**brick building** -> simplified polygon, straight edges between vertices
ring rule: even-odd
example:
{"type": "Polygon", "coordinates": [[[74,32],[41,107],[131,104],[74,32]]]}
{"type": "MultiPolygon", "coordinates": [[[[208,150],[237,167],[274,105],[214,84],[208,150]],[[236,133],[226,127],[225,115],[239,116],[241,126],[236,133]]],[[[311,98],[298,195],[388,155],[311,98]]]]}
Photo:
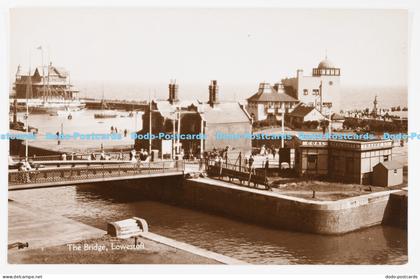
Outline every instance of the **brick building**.
{"type": "MultiPolygon", "coordinates": [[[[142,135],[149,133],[149,117],[152,116],[152,134],[165,133],[174,135],[179,134],[185,135],[187,134],[196,135],[202,133],[207,137],[203,140],[199,139],[163,140],[156,139],[152,140],[152,149],[158,150],[160,154],[167,157],[179,153],[199,155],[201,151],[205,152],[215,149],[223,149],[228,146],[233,150],[241,151],[246,153],[251,151],[251,138],[231,139],[216,139],[216,133],[229,134],[250,134],[252,131],[252,120],[242,104],[235,102],[221,102],[219,99],[219,92],[217,81],[213,80],[209,86],[209,98],[207,102],[197,101],[181,101],[178,97],[178,85],[172,82],[169,86],[169,98],[166,100],[153,100],[148,108],[143,115],[143,128],[137,133],[142,135]]],[[[135,149],[149,149],[150,140],[146,139],[137,139],[135,143],[135,149]]]]}
{"type": "Polygon", "coordinates": [[[369,184],[373,184],[373,169],[377,164],[385,162],[391,162],[392,158],[392,140],[304,140],[294,139],[292,143],[295,150],[295,164],[298,175],[303,176],[323,177],[346,183],[369,184]]]}

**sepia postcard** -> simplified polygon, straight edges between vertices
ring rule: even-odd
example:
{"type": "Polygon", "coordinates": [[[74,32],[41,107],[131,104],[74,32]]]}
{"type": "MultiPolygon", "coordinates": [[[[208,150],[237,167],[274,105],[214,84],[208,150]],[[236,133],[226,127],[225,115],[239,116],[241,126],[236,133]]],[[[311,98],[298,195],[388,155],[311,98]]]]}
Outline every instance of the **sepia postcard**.
{"type": "MultiPolygon", "coordinates": [[[[391,266],[393,271],[381,275],[397,275],[396,271],[410,263],[408,229],[415,216],[408,217],[409,149],[420,137],[409,125],[408,112],[417,106],[409,101],[410,12],[403,8],[357,8],[241,6],[18,6],[8,8],[7,81],[3,95],[9,125],[0,135],[8,151],[7,200],[5,227],[7,241],[6,264],[15,268],[53,264],[64,265],[85,264],[172,265],[296,266],[311,265],[391,266]]],[[[417,274],[401,271],[408,278],[417,278],[417,274]]]]}

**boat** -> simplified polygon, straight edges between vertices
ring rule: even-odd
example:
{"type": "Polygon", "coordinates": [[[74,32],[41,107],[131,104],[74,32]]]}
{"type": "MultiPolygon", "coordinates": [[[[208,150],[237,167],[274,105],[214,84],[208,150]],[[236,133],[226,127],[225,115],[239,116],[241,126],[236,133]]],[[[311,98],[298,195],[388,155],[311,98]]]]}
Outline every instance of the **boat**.
{"type": "Polygon", "coordinates": [[[94,118],[115,118],[118,116],[114,113],[116,112],[110,111],[102,111],[104,112],[94,114],[94,118]]]}
{"type": "Polygon", "coordinates": [[[54,113],[49,115],[52,115],[68,117],[71,116],[75,114],[77,114],[83,111],[83,109],[77,108],[72,108],[66,107],[66,108],[62,110],[58,110],[54,113]]]}

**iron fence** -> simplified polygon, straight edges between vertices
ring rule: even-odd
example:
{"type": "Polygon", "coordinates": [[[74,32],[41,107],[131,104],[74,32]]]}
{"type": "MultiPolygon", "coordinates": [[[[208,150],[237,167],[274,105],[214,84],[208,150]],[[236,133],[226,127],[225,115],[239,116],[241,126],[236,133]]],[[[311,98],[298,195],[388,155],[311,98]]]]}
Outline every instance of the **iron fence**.
{"type": "Polygon", "coordinates": [[[101,178],[104,179],[114,177],[125,177],[143,174],[155,174],[184,171],[184,161],[160,161],[158,162],[143,162],[119,164],[111,164],[75,166],[55,168],[49,168],[25,171],[17,170],[9,170],[9,185],[36,184],[60,182],[68,182],[101,178]]]}

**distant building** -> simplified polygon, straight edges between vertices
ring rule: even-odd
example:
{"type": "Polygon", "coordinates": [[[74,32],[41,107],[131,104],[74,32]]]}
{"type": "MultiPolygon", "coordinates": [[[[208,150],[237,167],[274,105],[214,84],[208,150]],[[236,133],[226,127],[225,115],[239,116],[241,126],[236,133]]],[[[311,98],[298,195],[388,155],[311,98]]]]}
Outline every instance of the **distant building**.
{"type": "Polygon", "coordinates": [[[403,183],[403,166],[401,163],[394,161],[387,161],[376,164],[373,168],[373,185],[378,186],[386,187],[398,185],[403,183]]]}
{"type": "Polygon", "coordinates": [[[297,99],[289,95],[285,94],[284,88],[278,84],[273,88],[269,83],[260,83],[259,87],[258,92],[253,95],[247,99],[247,110],[250,114],[254,121],[260,121],[268,119],[279,120],[281,119],[281,112],[288,112],[294,108],[299,102],[297,99]]]}
{"type": "Polygon", "coordinates": [[[377,164],[387,162],[392,160],[392,140],[372,140],[368,141],[358,140],[302,140],[295,138],[292,143],[295,150],[295,166],[299,176],[323,177],[346,183],[369,184],[373,184],[373,174],[374,168],[377,164]]]}
{"type": "Polygon", "coordinates": [[[338,113],[332,113],[330,118],[331,122],[331,128],[333,131],[336,130],[342,130],[344,125],[345,117],[338,113]]]}
{"type": "Polygon", "coordinates": [[[68,71],[63,68],[54,66],[50,63],[48,66],[32,68],[30,73],[23,71],[19,64],[15,77],[16,77],[14,88],[16,98],[21,99],[71,99],[76,99],[79,92],[70,82],[70,77],[68,71]],[[31,95],[27,97],[27,87],[29,78],[31,79],[32,89],[28,91],[31,95]]]}
{"type": "Polygon", "coordinates": [[[307,105],[313,106],[324,115],[328,114],[328,110],[330,107],[333,112],[339,112],[340,108],[340,80],[341,72],[340,68],[335,67],[331,61],[326,58],[326,59],[320,62],[317,68],[313,68],[311,76],[304,76],[303,71],[304,70],[298,69],[296,77],[290,78],[286,78],[282,80],[286,93],[307,105]]]}
{"type": "MultiPolygon", "coordinates": [[[[178,97],[178,85],[172,82],[169,86],[169,96],[168,100],[153,100],[151,104],[151,112],[149,108],[143,113],[143,128],[137,134],[145,134],[149,133],[149,115],[152,115],[152,134],[164,133],[169,134],[196,135],[202,133],[208,137],[204,140],[198,139],[180,139],[179,143],[175,140],[168,140],[156,139],[152,140],[152,149],[156,149],[164,156],[172,156],[176,153],[178,154],[182,152],[187,155],[199,156],[201,149],[205,152],[215,149],[220,150],[229,146],[231,150],[241,151],[245,153],[251,151],[251,139],[244,137],[237,139],[216,139],[216,133],[227,135],[230,134],[251,134],[252,130],[251,120],[250,116],[242,105],[236,102],[220,102],[217,81],[213,80],[209,86],[209,99],[206,103],[199,101],[181,101],[178,97]]],[[[135,146],[137,150],[142,149],[148,150],[149,146],[149,140],[145,139],[136,140],[135,146]]]]}
{"type": "Polygon", "coordinates": [[[292,127],[301,128],[305,122],[316,121],[320,122],[326,120],[328,120],[325,116],[321,114],[321,112],[314,107],[303,104],[299,104],[291,113],[286,114],[286,120],[288,124],[292,127]]]}

